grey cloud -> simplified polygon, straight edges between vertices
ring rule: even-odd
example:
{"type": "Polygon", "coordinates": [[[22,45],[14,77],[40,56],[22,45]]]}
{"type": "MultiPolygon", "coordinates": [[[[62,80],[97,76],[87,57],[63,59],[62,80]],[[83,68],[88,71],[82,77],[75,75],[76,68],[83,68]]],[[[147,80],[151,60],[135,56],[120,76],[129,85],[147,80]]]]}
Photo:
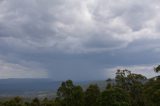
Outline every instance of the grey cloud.
{"type": "Polygon", "coordinates": [[[68,78],[79,79],[96,79],[105,78],[103,69],[107,67],[109,68],[119,66],[150,64],[158,63],[159,59],[158,57],[160,33],[159,28],[159,19],[160,17],[159,12],[160,8],[159,6],[160,2],[157,0],[154,1],[150,0],[144,0],[140,1],[136,0],[97,0],[49,0],[46,1],[42,0],[3,0],[0,4],[0,60],[6,61],[6,63],[18,64],[23,67],[30,67],[36,71],[41,68],[45,70],[50,76],[56,79],[64,79],[68,78]]]}
{"type": "MultiPolygon", "coordinates": [[[[41,47],[45,47],[50,49],[50,47],[66,51],[65,47],[66,48],[73,52],[78,50],[75,48],[78,48],[79,52],[91,51],[94,49],[97,50],[98,48],[90,46],[90,49],[89,47],[85,47],[85,42],[92,42],[92,38],[95,32],[97,37],[102,36],[108,41],[108,39],[112,39],[112,32],[108,32],[106,29],[108,26],[104,29],[104,25],[96,27],[97,22],[96,22],[92,19],[92,15],[89,11],[87,6],[87,2],[83,1],[82,4],[79,0],[79,2],[66,2],[66,4],[61,2],[57,4],[59,6],[55,6],[55,4],[45,6],[45,5],[40,4],[44,2],[40,1],[27,1],[23,2],[14,0],[16,1],[9,2],[11,1],[5,1],[2,6],[3,7],[7,7],[7,9],[2,10],[1,14],[3,15],[1,23],[1,36],[5,37],[6,43],[11,39],[12,39],[13,43],[17,44],[17,41],[22,42],[24,42],[24,48],[30,46],[41,47]],[[83,17],[85,18],[80,18],[83,17]]],[[[106,40],[100,40],[100,42],[98,41],[96,42],[99,43],[106,40]]],[[[106,51],[108,45],[106,43],[106,51]]],[[[13,45],[10,42],[11,46],[13,45]]]]}

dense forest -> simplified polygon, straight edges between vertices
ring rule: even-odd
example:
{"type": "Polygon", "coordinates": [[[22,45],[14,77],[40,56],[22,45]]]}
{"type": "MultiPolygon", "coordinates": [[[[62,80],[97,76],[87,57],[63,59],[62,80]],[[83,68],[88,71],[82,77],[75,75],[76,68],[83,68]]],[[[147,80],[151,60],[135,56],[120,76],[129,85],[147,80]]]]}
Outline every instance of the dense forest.
{"type": "Polygon", "coordinates": [[[153,77],[154,78],[147,79],[144,75],[132,73],[131,71],[127,70],[117,70],[115,77],[115,82],[114,82],[110,79],[106,80],[108,84],[106,87],[106,89],[102,91],[96,84],[89,85],[89,87],[84,90],[81,86],[73,84],[72,80],[68,80],[64,82],[62,82],[61,86],[58,88],[57,93],[57,97],[53,99],[49,99],[45,98],[42,100],[35,98],[33,100],[29,101],[24,100],[20,97],[16,97],[10,100],[2,101],[0,102],[0,106],[160,106],[160,76],[158,76],[158,74],[160,71],[160,64],[158,67],[154,68],[154,71],[158,73],[157,74],[157,76],[153,77]]]}

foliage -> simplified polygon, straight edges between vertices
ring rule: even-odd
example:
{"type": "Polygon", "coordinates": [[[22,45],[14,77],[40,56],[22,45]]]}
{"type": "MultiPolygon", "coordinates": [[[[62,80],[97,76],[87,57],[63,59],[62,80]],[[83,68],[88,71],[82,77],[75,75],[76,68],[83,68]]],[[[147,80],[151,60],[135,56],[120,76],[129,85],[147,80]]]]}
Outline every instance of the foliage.
{"type": "Polygon", "coordinates": [[[143,93],[145,98],[146,104],[144,105],[149,106],[159,106],[160,104],[160,79],[155,79],[157,80],[151,80],[146,83],[143,93]]]}
{"type": "MultiPolygon", "coordinates": [[[[100,92],[100,88],[96,85],[89,85],[89,86],[84,92],[81,86],[73,84],[72,80],[68,80],[64,82],[62,82],[61,86],[58,88],[57,93],[57,97],[53,99],[44,98],[43,100],[39,99],[40,98],[35,98],[31,101],[26,101],[24,100],[20,97],[16,97],[10,100],[6,101],[0,101],[0,106],[159,106],[160,104],[160,77],[158,76],[148,79],[144,76],[140,74],[136,74],[131,72],[131,71],[124,69],[126,70],[117,70],[115,79],[115,83],[110,79],[106,80],[108,84],[107,85],[105,90],[101,91],[100,92]]],[[[153,70],[156,72],[160,72],[160,65],[153,70]]]]}
{"type": "Polygon", "coordinates": [[[154,71],[157,73],[160,72],[160,65],[158,65],[155,69],[154,67],[154,71]]]}
{"type": "Polygon", "coordinates": [[[124,90],[122,88],[118,88],[114,87],[116,88],[107,89],[101,93],[100,99],[99,102],[99,106],[131,106],[130,102],[130,98],[128,93],[124,90]]]}
{"type": "Polygon", "coordinates": [[[131,71],[125,70],[117,70],[116,77],[117,87],[121,88],[127,91],[128,91],[128,92],[130,95],[132,99],[131,98],[132,106],[144,106],[144,100],[142,95],[143,85],[147,78],[144,76],[140,74],[131,73],[131,71]]]}
{"type": "Polygon", "coordinates": [[[86,89],[85,94],[85,106],[98,106],[98,99],[100,95],[100,90],[98,86],[96,85],[91,85],[86,89]]]}
{"type": "Polygon", "coordinates": [[[83,106],[84,104],[84,96],[83,89],[79,86],[75,86],[71,80],[67,80],[69,81],[63,82],[62,83],[57,92],[57,101],[58,99],[60,103],[58,103],[62,105],[60,106],[83,106]]]}

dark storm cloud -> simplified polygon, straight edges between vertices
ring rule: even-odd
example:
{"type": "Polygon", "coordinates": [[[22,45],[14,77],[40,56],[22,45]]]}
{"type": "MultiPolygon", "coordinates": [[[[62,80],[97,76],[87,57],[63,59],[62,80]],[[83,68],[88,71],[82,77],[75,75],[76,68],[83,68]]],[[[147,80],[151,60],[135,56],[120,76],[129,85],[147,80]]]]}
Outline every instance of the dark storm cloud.
{"type": "Polygon", "coordinates": [[[157,0],[154,1],[150,0],[140,0],[142,1],[134,0],[82,0],[11,0],[1,0],[0,4],[0,63],[2,68],[0,72],[4,74],[0,77],[18,77],[25,73],[30,73],[23,77],[33,77],[37,72],[41,73],[34,77],[49,77],[58,80],[70,79],[80,80],[99,79],[103,79],[110,76],[109,71],[120,65],[122,67],[129,66],[129,68],[134,67],[138,69],[144,70],[146,65],[146,70],[152,69],[150,67],[159,62],[159,56],[160,48],[159,46],[160,32],[159,28],[160,24],[159,18],[160,2],[157,0]]]}

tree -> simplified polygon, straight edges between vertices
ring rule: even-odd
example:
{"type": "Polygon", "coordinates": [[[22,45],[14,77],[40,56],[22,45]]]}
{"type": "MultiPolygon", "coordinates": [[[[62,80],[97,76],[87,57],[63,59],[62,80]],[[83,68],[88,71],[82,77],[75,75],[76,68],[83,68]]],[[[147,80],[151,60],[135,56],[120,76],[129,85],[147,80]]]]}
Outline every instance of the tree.
{"type": "Polygon", "coordinates": [[[145,84],[144,88],[143,92],[144,90],[143,94],[145,98],[145,106],[159,106],[160,104],[160,79],[156,79],[158,80],[150,80],[145,84]]]}
{"type": "Polygon", "coordinates": [[[160,72],[160,65],[158,65],[158,66],[154,68],[154,70],[156,73],[160,72]]]}
{"type": "Polygon", "coordinates": [[[67,82],[62,82],[62,83],[57,92],[57,96],[59,97],[56,98],[56,102],[60,102],[56,104],[61,104],[61,106],[83,106],[84,100],[84,96],[82,88],[80,86],[76,86],[72,84],[74,83],[70,80],[65,81],[67,82]]]}
{"type": "Polygon", "coordinates": [[[32,101],[31,106],[40,106],[40,100],[38,98],[34,98],[32,101]]]}
{"type": "Polygon", "coordinates": [[[98,99],[100,95],[100,90],[98,86],[96,85],[91,85],[86,89],[85,94],[85,106],[98,106],[98,99]]]}
{"type": "Polygon", "coordinates": [[[142,97],[143,88],[143,84],[146,80],[147,78],[144,76],[140,74],[131,73],[131,71],[125,70],[117,70],[116,77],[116,81],[117,87],[119,87],[129,92],[132,98],[132,105],[135,106],[144,106],[143,95],[142,97]]]}
{"type": "Polygon", "coordinates": [[[118,87],[115,88],[107,89],[101,93],[101,95],[99,99],[99,106],[131,106],[130,102],[130,98],[128,93],[123,89],[121,88],[116,88],[118,87]]]}
{"type": "Polygon", "coordinates": [[[48,100],[48,98],[44,98],[41,103],[41,106],[55,106],[54,103],[54,101],[52,100],[48,100]]]}
{"type": "Polygon", "coordinates": [[[73,103],[73,106],[84,106],[84,97],[83,88],[82,90],[81,86],[75,86],[73,89],[73,96],[72,94],[73,98],[73,102],[72,100],[73,103]]]}
{"type": "Polygon", "coordinates": [[[16,97],[10,100],[5,102],[4,105],[5,106],[24,106],[24,104],[22,100],[22,98],[18,97],[16,97]]]}

